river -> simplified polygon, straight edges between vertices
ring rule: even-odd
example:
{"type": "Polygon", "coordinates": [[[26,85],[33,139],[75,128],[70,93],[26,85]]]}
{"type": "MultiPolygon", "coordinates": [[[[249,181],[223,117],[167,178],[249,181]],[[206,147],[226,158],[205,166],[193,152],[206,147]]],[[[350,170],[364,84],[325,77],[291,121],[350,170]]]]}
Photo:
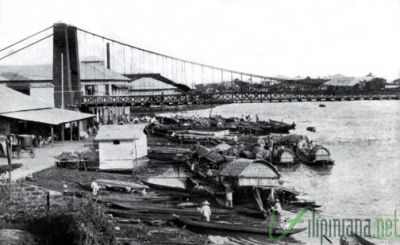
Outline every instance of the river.
{"type": "MultiPolygon", "coordinates": [[[[212,115],[233,116],[251,115],[253,119],[256,113],[261,120],[271,119],[289,122],[294,122],[298,125],[293,133],[306,135],[312,140],[327,147],[336,163],[331,170],[315,170],[302,165],[294,170],[283,170],[282,174],[286,185],[294,187],[298,190],[306,193],[322,207],[316,217],[321,220],[323,218],[327,220],[338,219],[370,219],[371,235],[376,233],[376,218],[393,219],[396,208],[400,210],[400,172],[400,153],[399,149],[400,137],[400,101],[346,101],[341,102],[325,102],[326,107],[318,107],[321,102],[269,103],[235,104],[219,106],[211,111],[212,115]],[[315,133],[306,131],[307,126],[313,126],[317,129],[315,133]]],[[[314,238],[307,231],[280,242],[275,242],[257,237],[245,239],[234,237],[223,237],[233,243],[254,244],[258,241],[265,244],[284,244],[288,243],[301,244],[331,244],[324,238],[321,243],[321,234],[314,238]]],[[[369,239],[380,244],[400,244],[400,238],[394,238],[392,233],[391,237],[369,239]]],[[[210,114],[210,109],[206,110],[183,112],[178,114],[189,116],[193,115],[206,116],[210,114]]],[[[312,219],[311,213],[307,213],[305,217],[305,223],[298,226],[308,227],[308,220],[312,219]]],[[[339,239],[330,235],[329,239],[335,244],[339,244],[339,239]]],[[[400,235],[400,226],[397,231],[400,235]]]]}

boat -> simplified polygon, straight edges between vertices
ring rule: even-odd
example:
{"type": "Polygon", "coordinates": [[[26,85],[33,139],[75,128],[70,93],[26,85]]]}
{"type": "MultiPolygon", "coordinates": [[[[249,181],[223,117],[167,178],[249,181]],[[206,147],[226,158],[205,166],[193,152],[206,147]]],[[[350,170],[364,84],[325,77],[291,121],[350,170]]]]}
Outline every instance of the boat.
{"type": "MultiPolygon", "coordinates": [[[[241,224],[232,224],[212,222],[204,222],[186,218],[173,214],[173,215],[177,221],[187,226],[192,227],[205,229],[212,230],[217,230],[234,232],[249,233],[258,234],[262,234],[269,235],[269,226],[252,226],[241,224]]],[[[306,228],[294,228],[288,232],[288,235],[292,235],[306,230],[306,228]]],[[[284,230],[280,228],[273,228],[273,235],[280,235],[284,233],[284,230]]]]}
{"type": "Polygon", "coordinates": [[[296,152],[296,157],[302,162],[308,165],[313,166],[325,166],[334,165],[334,161],[330,158],[330,154],[329,150],[324,147],[320,145],[316,145],[311,149],[297,148],[296,152]]]}
{"type": "MultiPolygon", "coordinates": [[[[146,205],[132,204],[121,202],[108,202],[108,205],[116,209],[125,210],[120,212],[125,212],[126,214],[133,213],[144,213],[167,214],[173,214],[188,215],[192,215],[200,217],[200,211],[195,208],[184,208],[166,207],[166,205],[146,205]]],[[[235,214],[235,211],[231,210],[213,208],[212,211],[214,215],[230,215],[235,214]]]]}
{"type": "Polygon", "coordinates": [[[313,209],[314,209],[322,207],[321,205],[316,204],[316,202],[314,201],[298,200],[294,201],[290,201],[289,203],[292,205],[294,205],[298,207],[309,207],[313,209]]]}
{"type": "Polygon", "coordinates": [[[307,127],[306,130],[312,132],[316,132],[316,128],[311,126],[309,127],[307,127]]]}
{"type": "Polygon", "coordinates": [[[142,179],[141,182],[146,185],[152,188],[156,189],[172,191],[181,192],[189,192],[184,188],[183,187],[171,186],[158,184],[142,179]]]}
{"type": "Polygon", "coordinates": [[[93,182],[96,182],[102,189],[113,190],[122,190],[120,191],[130,192],[135,189],[148,189],[149,187],[145,185],[140,184],[128,181],[111,180],[107,179],[97,179],[93,182]]]}
{"type": "Polygon", "coordinates": [[[191,150],[186,148],[168,147],[161,147],[153,146],[148,148],[148,158],[152,160],[155,160],[159,162],[184,163],[185,163],[189,154],[190,154],[191,150]]]}
{"type": "Polygon", "coordinates": [[[319,107],[326,107],[326,105],[324,104],[319,104],[319,107]]]}
{"type": "Polygon", "coordinates": [[[175,131],[188,130],[201,130],[210,132],[223,130],[236,131],[247,134],[265,135],[272,133],[281,133],[285,134],[296,127],[295,123],[290,124],[283,122],[273,120],[263,121],[244,121],[243,119],[235,118],[225,118],[221,116],[213,116],[215,117],[204,118],[182,118],[160,117],[156,117],[157,121],[147,124],[144,130],[147,135],[166,137],[175,131]]]}
{"type": "Polygon", "coordinates": [[[1,165],[0,168],[0,174],[2,174],[11,170],[12,171],[18,168],[22,167],[23,164],[19,163],[14,163],[10,165],[1,165]]]}
{"type": "Polygon", "coordinates": [[[359,235],[355,233],[352,233],[351,236],[347,237],[341,237],[340,240],[340,245],[375,245],[375,243],[373,243],[364,238],[359,235]]]}

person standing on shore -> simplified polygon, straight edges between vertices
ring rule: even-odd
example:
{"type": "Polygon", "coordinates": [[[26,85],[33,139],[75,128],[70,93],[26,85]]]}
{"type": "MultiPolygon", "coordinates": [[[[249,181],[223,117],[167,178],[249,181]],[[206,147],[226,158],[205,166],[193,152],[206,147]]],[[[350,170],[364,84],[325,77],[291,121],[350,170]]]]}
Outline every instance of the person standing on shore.
{"type": "Polygon", "coordinates": [[[92,192],[94,196],[98,196],[97,195],[100,189],[100,187],[94,180],[91,184],[91,186],[92,192]]]}
{"type": "Polygon", "coordinates": [[[210,203],[208,201],[204,201],[202,204],[201,208],[198,208],[198,209],[202,215],[204,220],[207,222],[210,222],[211,210],[210,205],[209,207],[210,203]]]}
{"type": "Polygon", "coordinates": [[[231,187],[227,187],[226,190],[226,207],[233,208],[233,191],[231,187]]]}

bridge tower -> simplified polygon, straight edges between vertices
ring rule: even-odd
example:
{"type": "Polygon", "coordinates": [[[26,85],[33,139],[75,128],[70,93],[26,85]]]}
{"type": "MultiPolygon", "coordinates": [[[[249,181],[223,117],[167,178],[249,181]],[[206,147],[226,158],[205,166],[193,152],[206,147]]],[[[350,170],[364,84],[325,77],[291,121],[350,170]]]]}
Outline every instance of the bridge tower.
{"type": "Polygon", "coordinates": [[[77,106],[80,102],[81,92],[81,86],[80,77],[78,44],[77,33],[77,28],[73,26],[70,26],[64,23],[56,23],[53,27],[53,78],[55,98],[55,106],[59,108],[66,107],[72,108],[77,106]]]}

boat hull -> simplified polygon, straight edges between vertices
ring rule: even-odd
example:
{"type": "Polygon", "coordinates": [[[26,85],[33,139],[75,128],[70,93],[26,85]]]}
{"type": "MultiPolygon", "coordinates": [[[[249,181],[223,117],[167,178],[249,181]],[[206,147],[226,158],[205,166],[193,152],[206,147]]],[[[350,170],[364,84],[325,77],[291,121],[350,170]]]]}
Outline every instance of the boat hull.
{"type": "MultiPolygon", "coordinates": [[[[268,226],[262,227],[257,227],[245,225],[229,224],[223,223],[208,222],[196,221],[191,219],[187,219],[179,216],[178,215],[174,215],[177,221],[187,226],[192,227],[206,229],[226,231],[233,232],[250,233],[257,234],[263,234],[267,235],[270,234],[268,226]]],[[[289,235],[295,234],[306,230],[306,228],[295,228],[288,232],[288,236],[289,235]]],[[[284,233],[284,230],[280,228],[274,228],[272,234],[273,235],[280,235],[284,233]]]]}

